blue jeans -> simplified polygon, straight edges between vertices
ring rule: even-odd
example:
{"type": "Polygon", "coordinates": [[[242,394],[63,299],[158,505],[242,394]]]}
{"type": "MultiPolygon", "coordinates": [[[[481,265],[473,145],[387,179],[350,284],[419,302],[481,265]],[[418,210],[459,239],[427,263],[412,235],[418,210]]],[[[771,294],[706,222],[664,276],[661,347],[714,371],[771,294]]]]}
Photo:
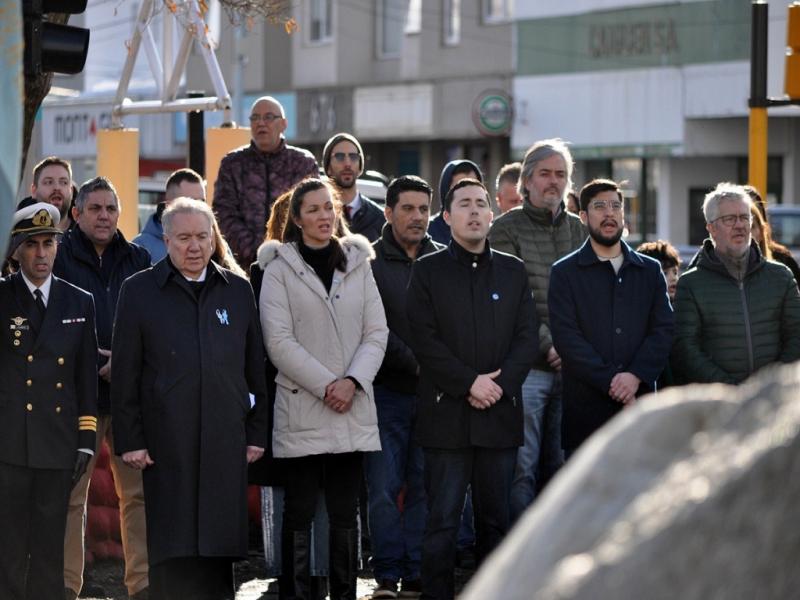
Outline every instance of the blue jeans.
{"type": "Polygon", "coordinates": [[[368,511],[372,550],[371,566],[376,580],[389,579],[393,581],[419,579],[420,575],[421,545],[426,515],[426,509],[423,476],[423,452],[412,440],[412,429],[414,414],[415,396],[392,391],[380,386],[375,386],[375,397],[382,451],[366,454],[365,467],[368,492],[368,511]],[[405,485],[405,494],[402,512],[398,505],[398,496],[405,485]]]}
{"type": "Polygon", "coordinates": [[[510,527],[509,496],[517,452],[516,448],[496,449],[473,447],[459,450],[424,449],[425,471],[425,487],[428,499],[428,516],[422,548],[422,598],[428,600],[452,600],[454,596],[454,573],[456,553],[456,540],[467,486],[471,485],[474,508],[477,558],[480,564],[502,540],[510,527]]]}
{"type": "Polygon", "coordinates": [[[524,445],[518,449],[516,466],[511,493],[511,512],[512,520],[516,520],[534,500],[537,494],[538,477],[540,466],[546,469],[551,475],[563,462],[561,447],[561,374],[552,371],[531,370],[523,384],[522,391],[524,415],[524,445]]]}

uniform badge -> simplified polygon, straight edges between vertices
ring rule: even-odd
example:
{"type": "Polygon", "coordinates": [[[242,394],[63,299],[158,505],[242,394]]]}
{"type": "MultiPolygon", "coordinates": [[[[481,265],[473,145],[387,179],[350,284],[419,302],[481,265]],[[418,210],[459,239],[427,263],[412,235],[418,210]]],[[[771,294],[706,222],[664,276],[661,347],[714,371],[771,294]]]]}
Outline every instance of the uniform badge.
{"type": "Polygon", "coordinates": [[[42,209],[35,213],[31,220],[33,225],[39,227],[53,227],[53,220],[48,210],[42,209]]]}
{"type": "Polygon", "coordinates": [[[10,329],[13,330],[27,330],[31,327],[25,322],[29,319],[19,316],[9,319],[11,320],[10,329]]]}
{"type": "Polygon", "coordinates": [[[229,325],[229,321],[228,314],[226,309],[217,309],[216,311],[216,315],[222,325],[229,325]]]}

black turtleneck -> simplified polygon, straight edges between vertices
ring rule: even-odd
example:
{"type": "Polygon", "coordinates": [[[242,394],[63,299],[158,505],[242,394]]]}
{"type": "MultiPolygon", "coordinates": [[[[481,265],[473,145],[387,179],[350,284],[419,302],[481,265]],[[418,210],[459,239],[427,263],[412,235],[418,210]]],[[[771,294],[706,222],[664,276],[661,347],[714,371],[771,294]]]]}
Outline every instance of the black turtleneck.
{"type": "Polygon", "coordinates": [[[317,249],[309,247],[302,242],[302,240],[298,242],[298,248],[301,255],[304,260],[314,271],[323,283],[328,292],[332,286],[333,274],[335,269],[331,264],[331,257],[334,249],[332,240],[326,247],[317,249]]]}

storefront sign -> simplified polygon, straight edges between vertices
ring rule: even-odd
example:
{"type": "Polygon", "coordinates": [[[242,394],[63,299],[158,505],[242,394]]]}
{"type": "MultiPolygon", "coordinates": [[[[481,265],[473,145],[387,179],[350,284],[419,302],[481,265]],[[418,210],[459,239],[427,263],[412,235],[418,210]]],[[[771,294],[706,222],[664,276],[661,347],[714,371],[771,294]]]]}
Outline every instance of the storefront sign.
{"type": "Polygon", "coordinates": [[[473,103],[472,110],[473,121],[480,134],[487,136],[500,136],[508,134],[512,121],[513,115],[511,99],[507,93],[501,90],[487,90],[479,95],[473,103]]]}

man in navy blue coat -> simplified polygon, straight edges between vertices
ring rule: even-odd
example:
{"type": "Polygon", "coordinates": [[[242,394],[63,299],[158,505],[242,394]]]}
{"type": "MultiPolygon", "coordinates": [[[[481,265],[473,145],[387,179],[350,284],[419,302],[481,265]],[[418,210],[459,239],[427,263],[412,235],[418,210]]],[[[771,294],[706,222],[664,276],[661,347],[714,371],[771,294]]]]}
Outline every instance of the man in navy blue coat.
{"type": "Polygon", "coordinates": [[[674,322],[665,281],[658,262],[634,251],[621,238],[624,225],[623,197],[619,185],[612,181],[599,179],[586,184],[580,192],[580,217],[591,235],[581,247],[554,264],[551,273],[548,302],[554,346],[562,359],[564,411],[562,425],[563,446],[568,457],[587,438],[624,407],[633,404],[639,396],[654,391],[656,380],[666,366],[671,346],[674,322]]]}

